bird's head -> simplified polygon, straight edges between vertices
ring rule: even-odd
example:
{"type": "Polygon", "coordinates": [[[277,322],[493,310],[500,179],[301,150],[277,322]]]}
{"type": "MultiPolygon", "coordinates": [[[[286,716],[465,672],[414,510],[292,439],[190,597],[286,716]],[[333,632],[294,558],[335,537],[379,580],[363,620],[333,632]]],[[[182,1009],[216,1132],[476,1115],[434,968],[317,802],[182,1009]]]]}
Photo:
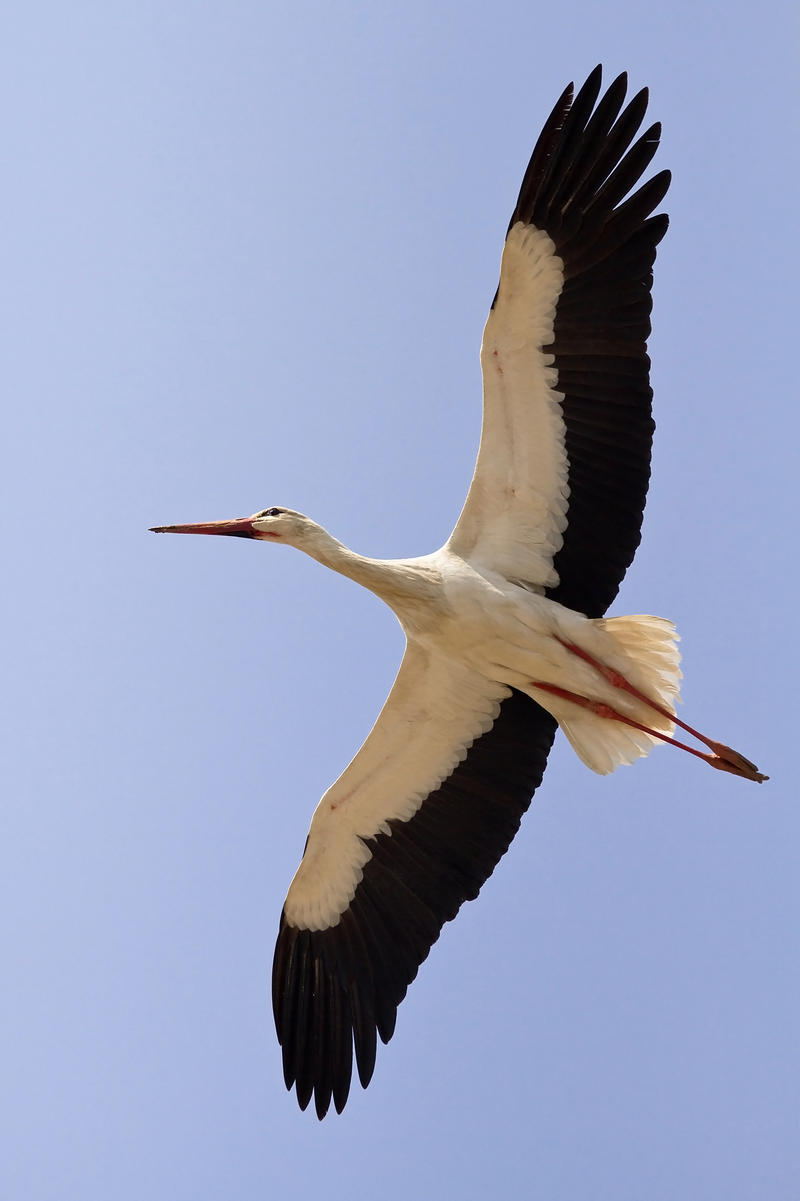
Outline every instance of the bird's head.
{"type": "Polygon", "coordinates": [[[307,550],[323,531],[315,522],[297,511],[273,506],[262,510],[249,517],[212,522],[152,527],[152,532],[164,532],[194,534],[222,535],[283,543],[307,550]]]}

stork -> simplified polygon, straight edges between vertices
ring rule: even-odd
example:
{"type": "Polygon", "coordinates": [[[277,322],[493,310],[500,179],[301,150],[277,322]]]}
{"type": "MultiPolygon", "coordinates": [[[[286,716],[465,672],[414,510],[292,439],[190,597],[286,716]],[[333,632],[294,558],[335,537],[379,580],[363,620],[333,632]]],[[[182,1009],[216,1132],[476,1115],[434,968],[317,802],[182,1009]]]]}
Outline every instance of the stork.
{"type": "Polygon", "coordinates": [[[318,1117],[346,1105],[354,1061],[363,1088],[373,1076],[378,1035],[385,1044],[394,1032],[397,1008],[445,922],[477,894],[508,847],[542,777],[557,726],[591,770],[607,774],[665,742],[688,751],[713,767],[759,783],[767,778],[745,757],[676,718],[680,673],[676,631],[669,621],[651,616],[605,617],[640,541],[654,427],[646,341],[650,331],[652,267],[669,218],[653,214],[666,194],[671,175],[663,170],[639,186],[660,141],[658,122],[637,137],[649,100],[645,88],[625,104],[627,77],[621,74],[600,98],[601,70],[598,66],[575,95],[568,85],[543,127],[524,176],[503,249],[499,283],[484,331],[481,353],[484,390],[481,444],[468,496],[452,534],[442,548],[424,557],[383,562],[354,553],[303,514],[277,505],[231,521],[154,527],[156,532],[228,535],[295,547],[374,592],[393,609],[406,635],[406,651],[389,696],[364,745],[315,810],[302,859],[283,906],[273,965],[273,1006],[285,1080],[304,1110],[314,1095],[318,1117]],[[701,750],[675,738],[676,725],[707,749],[701,750]]]}

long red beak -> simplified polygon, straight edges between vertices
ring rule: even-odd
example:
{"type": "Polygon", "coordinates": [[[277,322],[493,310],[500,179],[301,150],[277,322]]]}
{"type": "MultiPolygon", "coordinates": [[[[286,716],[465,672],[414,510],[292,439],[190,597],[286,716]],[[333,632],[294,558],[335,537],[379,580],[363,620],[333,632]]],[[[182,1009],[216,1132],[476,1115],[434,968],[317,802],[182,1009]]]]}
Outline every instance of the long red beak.
{"type": "Polygon", "coordinates": [[[223,535],[247,538],[257,538],[262,536],[253,529],[253,518],[242,518],[233,520],[155,527],[151,527],[151,532],[166,532],[188,534],[223,535]]]}

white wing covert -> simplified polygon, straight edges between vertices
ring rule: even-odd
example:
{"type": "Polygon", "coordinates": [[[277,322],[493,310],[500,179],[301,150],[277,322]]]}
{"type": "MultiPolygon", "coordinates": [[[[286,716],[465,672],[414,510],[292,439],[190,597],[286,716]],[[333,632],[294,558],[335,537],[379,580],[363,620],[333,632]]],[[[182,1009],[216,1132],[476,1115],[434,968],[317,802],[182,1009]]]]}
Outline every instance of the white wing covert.
{"type": "Polygon", "coordinates": [[[420,646],[409,643],[391,692],[368,738],[342,775],[324,795],[313,816],[303,859],[290,887],[284,907],[285,919],[298,928],[321,930],[334,926],[350,903],[371,853],[366,840],[389,831],[389,820],[408,821],[417,812],[426,797],[450,775],[475,739],[490,729],[510,688],[489,681],[459,664],[443,659],[434,660],[420,646]]]}

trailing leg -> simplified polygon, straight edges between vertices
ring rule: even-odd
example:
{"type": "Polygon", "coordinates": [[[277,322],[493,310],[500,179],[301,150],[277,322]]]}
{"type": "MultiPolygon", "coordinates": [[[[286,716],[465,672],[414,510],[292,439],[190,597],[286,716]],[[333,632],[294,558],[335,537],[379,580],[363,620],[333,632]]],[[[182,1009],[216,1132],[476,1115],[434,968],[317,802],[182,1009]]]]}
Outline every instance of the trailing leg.
{"type": "Polygon", "coordinates": [[[651,699],[638,689],[620,672],[604,664],[574,643],[558,638],[559,642],[571,653],[590,665],[613,687],[633,697],[661,716],[670,720],[713,751],[711,756],[699,751],[658,730],[653,729],[622,714],[611,707],[542,683],[536,683],[536,687],[587,708],[598,716],[618,721],[649,734],[653,738],[669,743],[702,759],[717,769],[729,772],[760,783],[768,779],[753,763],[731,748],[717,741],[710,739],[684,722],[658,702],[651,699]]]}

